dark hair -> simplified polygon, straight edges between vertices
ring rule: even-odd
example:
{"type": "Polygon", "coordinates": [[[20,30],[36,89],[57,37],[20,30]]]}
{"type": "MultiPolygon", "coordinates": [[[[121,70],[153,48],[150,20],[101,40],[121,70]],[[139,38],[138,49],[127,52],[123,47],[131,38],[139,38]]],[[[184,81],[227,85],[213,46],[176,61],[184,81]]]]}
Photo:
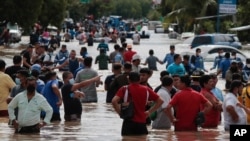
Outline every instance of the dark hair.
{"type": "Polygon", "coordinates": [[[119,48],[119,52],[123,52],[124,50],[124,48],[119,48]]]}
{"type": "Polygon", "coordinates": [[[175,49],[175,45],[170,45],[170,49],[175,49]]]}
{"type": "Polygon", "coordinates": [[[230,86],[229,92],[233,92],[234,88],[242,86],[243,84],[241,81],[237,80],[233,80],[230,86]]]}
{"type": "Polygon", "coordinates": [[[234,51],[230,53],[232,54],[230,55],[236,55],[236,52],[234,51]]]}
{"type": "Polygon", "coordinates": [[[246,64],[250,63],[250,58],[247,58],[246,60],[246,64]]]}
{"type": "Polygon", "coordinates": [[[122,66],[124,66],[124,69],[132,69],[132,64],[130,63],[126,63],[122,66]]]}
{"type": "Polygon", "coordinates": [[[4,69],[6,65],[5,61],[1,59],[0,60],[0,70],[4,69]]]}
{"type": "Polygon", "coordinates": [[[127,43],[122,43],[122,47],[125,48],[127,47],[127,43]]]}
{"type": "Polygon", "coordinates": [[[225,58],[230,58],[230,53],[228,52],[225,53],[225,58]]]}
{"type": "Polygon", "coordinates": [[[202,49],[198,48],[197,47],[196,52],[201,51],[201,50],[202,49]]]}
{"type": "Polygon", "coordinates": [[[68,75],[72,73],[68,71],[64,71],[66,72],[63,72],[62,77],[64,81],[68,76],[68,75]]]}
{"type": "Polygon", "coordinates": [[[207,84],[210,79],[212,79],[210,75],[205,75],[201,76],[199,80],[200,81],[200,85],[203,89],[204,88],[204,84],[207,84]]]}
{"type": "Polygon", "coordinates": [[[161,79],[162,83],[161,82],[162,86],[171,86],[173,83],[173,79],[169,76],[165,76],[161,79]]]}
{"type": "Polygon", "coordinates": [[[38,78],[40,74],[38,70],[33,69],[31,72],[31,75],[37,78],[38,78]]]}
{"type": "Polygon", "coordinates": [[[138,72],[130,72],[128,76],[129,80],[132,82],[139,82],[140,80],[140,76],[138,72]]]}
{"type": "Polygon", "coordinates": [[[153,55],[154,54],[154,50],[150,49],[149,51],[149,55],[153,55]]]}
{"type": "Polygon", "coordinates": [[[191,83],[191,79],[189,75],[183,75],[185,76],[180,76],[180,81],[186,85],[188,87],[190,87],[191,83]]]}
{"type": "Polygon", "coordinates": [[[171,75],[172,78],[177,77],[181,78],[180,77],[180,75],[176,74],[171,75]]]}
{"type": "Polygon", "coordinates": [[[189,60],[190,58],[190,56],[188,55],[183,55],[183,60],[189,60]]]}
{"type": "Polygon", "coordinates": [[[112,67],[114,70],[120,70],[122,67],[123,66],[119,63],[114,63],[112,67]]]}
{"type": "Polygon", "coordinates": [[[47,81],[51,79],[53,77],[57,75],[56,72],[52,71],[50,71],[46,73],[45,77],[47,81]]]}
{"type": "Polygon", "coordinates": [[[27,78],[28,77],[30,76],[29,71],[25,69],[22,69],[18,71],[17,74],[23,75],[22,76],[27,78]]]}
{"type": "Polygon", "coordinates": [[[242,78],[241,74],[239,73],[233,73],[232,76],[232,81],[235,80],[241,80],[242,78]]]}
{"type": "Polygon", "coordinates": [[[93,61],[92,57],[86,57],[84,60],[84,65],[90,67],[91,67],[92,63],[92,59],[93,61]]]}
{"type": "Polygon", "coordinates": [[[178,58],[179,58],[180,54],[175,54],[173,58],[175,62],[178,58]]]}
{"type": "Polygon", "coordinates": [[[115,44],[114,47],[115,50],[117,50],[121,47],[120,46],[119,44],[115,44]]]}
{"type": "Polygon", "coordinates": [[[62,48],[66,48],[67,47],[64,43],[61,47],[62,48]]]}
{"type": "Polygon", "coordinates": [[[100,54],[104,54],[105,53],[105,49],[103,48],[100,49],[100,54]]]}
{"type": "Polygon", "coordinates": [[[170,73],[165,70],[164,70],[160,72],[160,78],[162,78],[167,75],[170,75],[168,74],[170,73]]]}
{"type": "Polygon", "coordinates": [[[217,79],[217,77],[216,73],[210,73],[212,74],[208,74],[210,75],[212,79],[217,79]]]}
{"type": "Polygon", "coordinates": [[[152,71],[148,68],[141,68],[139,72],[141,73],[145,73],[149,75],[153,74],[152,73],[152,71]]]}
{"type": "Polygon", "coordinates": [[[13,62],[14,64],[18,64],[22,62],[22,57],[19,55],[15,55],[13,58],[13,62]]]}

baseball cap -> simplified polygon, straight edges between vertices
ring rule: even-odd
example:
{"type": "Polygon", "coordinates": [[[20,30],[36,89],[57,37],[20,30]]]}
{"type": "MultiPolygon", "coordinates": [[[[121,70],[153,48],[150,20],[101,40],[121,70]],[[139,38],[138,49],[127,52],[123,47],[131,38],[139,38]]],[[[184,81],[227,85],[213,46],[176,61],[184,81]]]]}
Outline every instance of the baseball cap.
{"type": "Polygon", "coordinates": [[[191,76],[193,78],[197,77],[196,78],[203,76],[201,75],[204,75],[204,72],[199,70],[197,70],[193,72],[191,76]]]}
{"type": "Polygon", "coordinates": [[[41,65],[37,64],[35,64],[31,66],[31,71],[33,70],[37,70],[40,74],[41,70],[41,65]]]}
{"type": "Polygon", "coordinates": [[[141,57],[137,54],[134,54],[132,58],[132,61],[139,59],[140,61],[141,57]]]}

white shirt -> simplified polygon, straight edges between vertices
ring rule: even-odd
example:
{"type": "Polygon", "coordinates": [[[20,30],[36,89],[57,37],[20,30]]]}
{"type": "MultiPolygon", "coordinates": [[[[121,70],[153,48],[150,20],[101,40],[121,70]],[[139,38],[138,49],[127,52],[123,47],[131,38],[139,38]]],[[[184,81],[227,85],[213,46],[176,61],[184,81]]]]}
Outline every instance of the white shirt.
{"type": "Polygon", "coordinates": [[[135,33],[135,35],[134,33],[132,37],[133,43],[140,43],[140,35],[138,33],[135,33]]]}
{"type": "Polygon", "coordinates": [[[244,109],[236,105],[238,102],[239,104],[239,102],[236,96],[232,93],[227,93],[224,100],[223,105],[224,122],[224,126],[226,130],[229,130],[229,128],[231,124],[246,125],[247,123],[247,117],[245,112],[244,109]],[[239,117],[239,121],[238,122],[234,122],[232,119],[231,115],[227,112],[226,107],[230,105],[233,106],[235,110],[239,117]]]}
{"type": "Polygon", "coordinates": [[[16,117],[14,113],[14,109],[18,107],[18,122],[20,127],[31,126],[40,123],[40,117],[41,111],[45,111],[46,113],[44,120],[45,123],[49,124],[52,116],[53,111],[52,108],[44,97],[40,94],[36,92],[33,98],[29,101],[28,100],[27,95],[27,91],[25,90],[14,97],[10,103],[9,102],[8,109],[9,117],[11,121],[15,119],[16,119],[16,117]]]}
{"type": "Polygon", "coordinates": [[[168,91],[165,87],[161,87],[157,93],[161,98],[162,98],[163,102],[161,106],[161,108],[166,108],[169,103],[171,99],[170,95],[168,91]]]}

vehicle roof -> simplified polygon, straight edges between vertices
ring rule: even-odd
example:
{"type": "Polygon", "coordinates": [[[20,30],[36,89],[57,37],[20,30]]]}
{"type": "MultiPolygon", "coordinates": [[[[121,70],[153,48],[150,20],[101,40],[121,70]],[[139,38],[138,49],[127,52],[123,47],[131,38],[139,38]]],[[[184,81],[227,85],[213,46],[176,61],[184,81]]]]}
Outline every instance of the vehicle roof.
{"type": "Polygon", "coordinates": [[[235,36],[237,34],[233,34],[219,33],[210,33],[206,34],[196,35],[196,37],[207,36],[211,36],[222,35],[235,36]]]}
{"type": "Polygon", "coordinates": [[[199,46],[198,46],[194,48],[190,49],[193,50],[197,50],[195,49],[200,48],[202,52],[208,51],[212,49],[218,48],[227,49],[231,49],[239,52],[245,55],[246,56],[242,51],[234,47],[229,46],[225,45],[201,45],[199,46]]]}

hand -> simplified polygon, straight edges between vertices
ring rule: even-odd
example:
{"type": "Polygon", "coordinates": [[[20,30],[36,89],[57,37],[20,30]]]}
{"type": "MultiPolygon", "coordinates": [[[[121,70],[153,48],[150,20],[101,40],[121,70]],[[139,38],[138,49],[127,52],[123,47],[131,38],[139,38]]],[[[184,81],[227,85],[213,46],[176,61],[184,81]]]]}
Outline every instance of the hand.
{"type": "Polygon", "coordinates": [[[239,103],[236,104],[236,106],[238,106],[242,108],[244,108],[244,105],[243,104],[239,102],[239,103]]]}
{"type": "Polygon", "coordinates": [[[12,123],[15,129],[18,129],[19,125],[19,123],[15,120],[13,120],[12,123]]]}
{"type": "Polygon", "coordinates": [[[44,122],[40,123],[39,122],[38,127],[39,129],[45,126],[47,124],[44,122]]]}
{"type": "Polygon", "coordinates": [[[59,108],[62,104],[62,100],[60,100],[56,103],[59,108]]]}
{"type": "Polygon", "coordinates": [[[74,98],[83,98],[85,95],[83,92],[79,91],[75,91],[74,94],[74,98]]]}
{"type": "Polygon", "coordinates": [[[151,113],[149,111],[145,111],[144,113],[146,116],[146,118],[149,117],[151,113]]]}

